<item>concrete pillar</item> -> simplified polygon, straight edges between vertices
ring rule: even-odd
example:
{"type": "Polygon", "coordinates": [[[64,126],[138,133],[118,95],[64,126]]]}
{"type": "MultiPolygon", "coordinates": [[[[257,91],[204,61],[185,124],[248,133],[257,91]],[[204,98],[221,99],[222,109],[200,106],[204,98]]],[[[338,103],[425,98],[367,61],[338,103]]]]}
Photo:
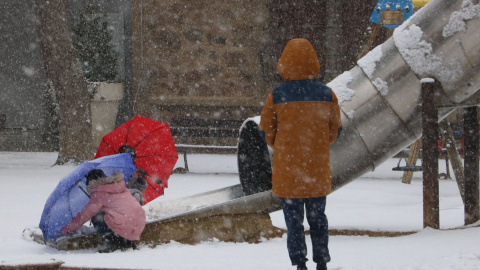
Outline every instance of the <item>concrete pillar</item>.
{"type": "Polygon", "coordinates": [[[123,84],[119,83],[95,83],[90,85],[90,89],[93,93],[93,98],[91,102],[92,128],[92,143],[93,151],[97,150],[103,136],[115,129],[116,120],[118,112],[119,104],[123,97],[124,93],[123,84]]]}

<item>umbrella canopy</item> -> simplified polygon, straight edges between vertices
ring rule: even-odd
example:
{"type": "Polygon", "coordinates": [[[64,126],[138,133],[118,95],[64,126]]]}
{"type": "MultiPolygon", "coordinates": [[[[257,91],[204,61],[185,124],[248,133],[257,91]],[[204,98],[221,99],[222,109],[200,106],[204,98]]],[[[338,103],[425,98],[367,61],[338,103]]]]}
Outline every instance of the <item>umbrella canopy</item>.
{"type": "Polygon", "coordinates": [[[169,125],[162,123],[140,116],[136,116],[127,122],[103,137],[96,154],[95,158],[116,154],[118,153],[120,147],[127,145],[133,147],[136,153],[135,166],[146,170],[148,174],[147,179],[148,186],[142,195],[144,196],[145,204],[163,194],[163,189],[168,187],[168,180],[177,161],[178,157],[174,142],[171,133],[169,125]]]}
{"type": "Polygon", "coordinates": [[[80,164],[76,169],[62,179],[60,181],[54,191],[48,198],[44,208],[39,226],[42,231],[45,241],[61,236],[61,228],[68,224],[88,203],[90,199],[86,191],[86,180],[85,175],[90,171],[94,169],[101,169],[108,176],[118,173],[123,173],[125,182],[136,169],[132,161],[131,153],[114,155],[97,159],[80,164]]]}

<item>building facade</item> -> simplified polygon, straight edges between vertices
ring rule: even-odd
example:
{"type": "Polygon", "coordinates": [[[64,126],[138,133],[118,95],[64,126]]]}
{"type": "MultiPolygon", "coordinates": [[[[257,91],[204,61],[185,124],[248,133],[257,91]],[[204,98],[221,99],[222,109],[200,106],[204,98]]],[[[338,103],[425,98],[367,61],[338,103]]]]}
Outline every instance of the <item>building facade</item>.
{"type": "MultiPolygon", "coordinates": [[[[286,43],[293,38],[306,38],[315,46],[321,65],[320,80],[326,83],[355,65],[358,54],[371,34],[371,26],[368,20],[377,1],[316,0],[244,0],[240,1],[174,0],[101,0],[102,12],[108,13],[117,37],[115,43],[121,54],[120,70],[126,87],[125,98],[118,124],[125,122],[127,118],[137,114],[170,124],[179,119],[222,120],[240,121],[260,114],[267,93],[282,80],[276,73],[276,65],[286,43]]],[[[2,56],[17,46],[18,50],[6,64],[4,59],[0,65],[1,97],[0,115],[5,114],[4,131],[0,131],[1,151],[7,150],[8,141],[5,137],[5,131],[14,128],[29,130],[41,137],[45,134],[45,124],[48,112],[45,107],[42,91],[47,85],[35,30],[34,0],[24,1],[2,1],[1,8],[13,18],[2,18],[0,30],[3,38],[8,37],[10,42],[2,52],[2,56]],[[19,27],[17,33],[10,31],[12,25],[19,27]],[[17,38],[12,38],[19,33],[25,33],[17,38]]],[[[186,143],[232,145],[236,144],[235,138],[210,140],[199,138],[186,143]]],[[[67,6],[70,21],[74,20],[82,2],[69,0],[67,6]]],[[[377,37],[374,45],[382,43],[388,34],[383,29],[377,37]]],[[[22,150],[26,147],[16,147],[22,150]]]]}
{"type": "MultiPolygon", "coordinates": [[[[352,3],[352,1],[314,0],[299,1],[291,0],[247,0],[243,1],[171,0],[162,1],[150,0],[132,0],[132,42],[134,106],[136,113],[167,123],[174,123],[177,118],[242,120],[259,114],[268,93],[281,80],[276,71],[276,65],[286,43],[293,38],[307,38],[315,46],[321,65],[321,74],[319,79],[326,83],[355,65],[358,54],[371,34],[371,27],[368,20],[377,1],[371,0],[352,3]]],[[[377,38],[376,45],[385,41],[386,31],[381,31],[377,38]]],[[[233,140],[221,141],[216,140],[216,144],[232,144],[233,140]]]]}

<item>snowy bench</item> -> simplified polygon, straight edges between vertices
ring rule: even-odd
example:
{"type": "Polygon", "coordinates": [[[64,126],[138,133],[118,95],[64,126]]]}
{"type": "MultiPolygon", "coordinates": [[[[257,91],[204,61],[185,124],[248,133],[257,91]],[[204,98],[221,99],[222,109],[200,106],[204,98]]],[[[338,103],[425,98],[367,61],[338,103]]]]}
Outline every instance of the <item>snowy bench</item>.
{"type": "Polygon", "coordinates": [[[173,118],[170,124],[171,131],[174,138],[180,138],[182,143],[176,145],[177,152],[183,154],[185,167],[175,169],[173,173],[184,173],[188,172],[187,153],[197,153],[220,154],[233,154],[237,152],[237,146],[201,145],[197,144],[187,143],[197,139],[228,138],[233,138],[237,139],[239,135],[239,130],[243,122],[244,121],[238,120],[198,119],[192,118],[173,118]]]}

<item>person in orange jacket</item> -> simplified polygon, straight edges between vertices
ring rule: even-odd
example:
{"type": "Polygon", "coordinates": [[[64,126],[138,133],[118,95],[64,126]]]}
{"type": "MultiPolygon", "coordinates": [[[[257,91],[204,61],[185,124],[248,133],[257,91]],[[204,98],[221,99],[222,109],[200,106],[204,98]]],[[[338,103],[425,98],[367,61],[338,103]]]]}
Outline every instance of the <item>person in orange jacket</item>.
{"type": "Polygon", "coordinates": [[[328,221],[325,213],[326,197],[331,191],[330,144],[336,140],[342,129],[340,110],[335,93],[328,87],[317,80],[320,69],[320,63],[313,47],[307,39],[292,39],[287,44],[277,64],[277,71],[283,77],[284,82],[273,89],[268,95],[261,115],[260,130],[263,134],[266,141],[273,149],[272,193],[281,198],[283,211],[288,231],[287,236],[287,246],[292,265],[296,265],[298,269],[306,269],[307,253],[303,222],[306,208],[306,215],[310,228],[313,250],[313,261],[317,263],[317,269],[327,269],[327,263],[331,260],[328,247],[328,221]]]}

